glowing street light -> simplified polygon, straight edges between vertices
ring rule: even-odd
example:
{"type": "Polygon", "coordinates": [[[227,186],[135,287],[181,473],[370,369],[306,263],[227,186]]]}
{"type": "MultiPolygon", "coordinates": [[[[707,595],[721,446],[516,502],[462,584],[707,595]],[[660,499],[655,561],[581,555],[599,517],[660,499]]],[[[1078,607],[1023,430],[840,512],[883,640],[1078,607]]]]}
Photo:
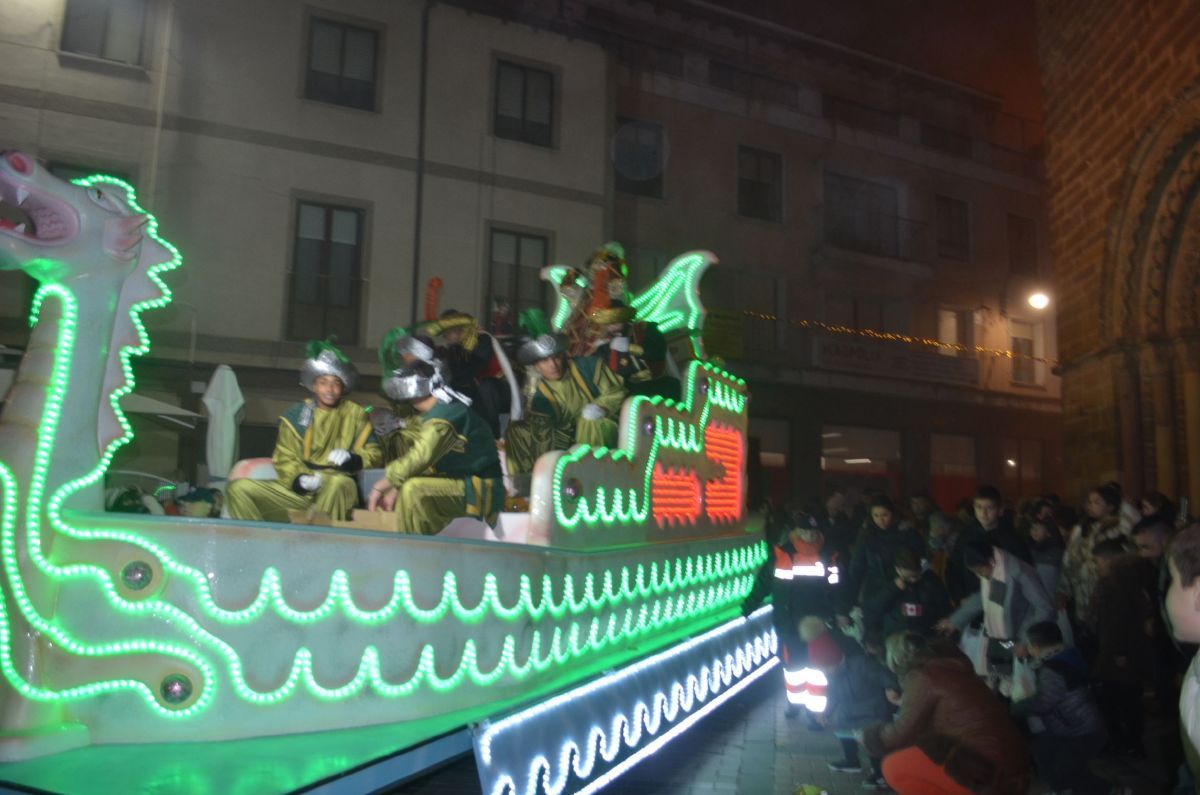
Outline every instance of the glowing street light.
{"type": "Polygon", "coordinates": [[[1046,308],[1050,303],[1050,298],[1045,292],[1038,291],[1031,294],[1027,300],[1029,305],[1036,310],[1041,310],[1046,308]]]}

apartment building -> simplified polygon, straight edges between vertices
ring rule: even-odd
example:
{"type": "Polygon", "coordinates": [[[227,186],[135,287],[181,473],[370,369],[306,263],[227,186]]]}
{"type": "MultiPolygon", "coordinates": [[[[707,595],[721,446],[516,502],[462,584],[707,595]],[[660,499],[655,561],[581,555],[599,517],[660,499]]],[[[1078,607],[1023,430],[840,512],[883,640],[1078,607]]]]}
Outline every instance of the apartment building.
{"type": "MultiPolygon", "coordinates": [[[[411,322],[431,276],[444,280],[441,304],[508,323],[521,303],[541,295],[536,270],[554,261],[580,261],[605,237],[608,57],[598,45],[442,4],[386,0],[302,3],[295,0],[17,0],[0,5],[0,147],[28,150],[65,178],[99,170],[128,179],[184,256],[184,268],[168,277],[176,299],[168,309],[147,315],[153,353],[138,363],[139,393],[197,411],[204,384],[217,363],[233,365],[246,396],[243,449],[269,455],[277,414],[300,395],[295,374],[304,340],[334,335],[364,373],[377,375],[376,345],[390,327],[411,322]]],[[[119,460],[146,470],[187,474],[203,452],[203,437],[137,419],[138,438],[119,460]]],[[[23,347],[31,281],[21,274],[0,273],[0,343],[23,347]]],[[[359,397],[376,400],[377,379],[366,378],[359,397]]]]}
{"type": "MultiPolygon", "coordinates": [[[[200,0],[15,0],[0,7],[0,119],[4,146],[28,149],[66,176],[99,168],[129,178],[186,258],[172,307],[147,318],[156,348],[139,368],[140,392],[195,409],[198,391],[217,363],[234,365],[247,397],[242,448],[260,455],[272,440],[274,416],[296,396],[294,369],[302,340],[336,334],[364,372],[377,374],[374,346],[390,326],[410,321],[430,276],[444,279],[442,306],[474,311],[492,331],[511,332],[516,313],[548,299],[535,274],[543,263],[580,263],[598,242],[615,237],[627,246],[633,287],[644,286],[678,252],[707,247],[722,259],[704,280],[708,347],[752,383],[752,432],[775,497],[814,496],[835,483],[906,493],[929,487],[946,508],[986,480],[1016,497],[1058,487],[1062,462],[1054,303],[1036,310],[1025,299],[1050,280],[1037,127],[1000,113],[999,99],[700,0],[532,2],[361,0],[331,2],[200,0]]],[[[189,473],[203,440],[144,422],[127,458],[143,468],[189,473]]],[[[0,342],[20,347],[29,288],[14,274],[0,274],[0,342]]]]}
{"type": "Polygon", "coordinates": [[[752,428],[777,499],[814,496],[836,484],[907,494],[926,488],[947,508],[987,481],[1015,498],[1058,488],[1061,466],[1060,403],[1054,303],[1035,309],[1026,299],[1047,287],[1050,276],[1037,126],[1001,113],[999,99],[710,4],[683,0],[665,3],[584,3],[579,24],[602,31],[617,60],[614,132],[614,227],[642,271],[652,271],[680,249],[707,248],[719,253],[723,264],[706,278],[710,352],[722,355],[754,388],[752,428]],[[901,338],[946,342],[940,347],[901,338]]]}

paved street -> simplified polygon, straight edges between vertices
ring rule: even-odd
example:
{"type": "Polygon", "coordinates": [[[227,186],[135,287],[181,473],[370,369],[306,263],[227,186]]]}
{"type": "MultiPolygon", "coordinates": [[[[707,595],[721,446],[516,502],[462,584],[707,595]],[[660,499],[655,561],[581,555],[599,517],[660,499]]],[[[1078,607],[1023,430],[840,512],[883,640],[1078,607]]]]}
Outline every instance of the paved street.
{"type": "MultiPolygon", "coordinates": [[[[724,793],[743,795],[791,795],[799,784],[821,785],[830,795],[862,792],[862,775],[835,774],[827,769],[827,762],[840,756],[838,741],[829,733],[807,731],[803,721],[784,718],[785,699],[777,676],[766,676],[653,756],[628,772],[604,790],[615,795],[716,795],[724,793]]],[[[480,791],[474,763],[470,757],[440,772],[397,791],[411,795],[463,795],[480,791]]],[[[1158,791],[1151,765],[1126,759],[1105,760],[1101,773],[1132,788],[1134,795],[1151,795],[1158,791]]],[[[1154,726],[1147,735],[1147,747],[1157,747],[1154,726]]]]}

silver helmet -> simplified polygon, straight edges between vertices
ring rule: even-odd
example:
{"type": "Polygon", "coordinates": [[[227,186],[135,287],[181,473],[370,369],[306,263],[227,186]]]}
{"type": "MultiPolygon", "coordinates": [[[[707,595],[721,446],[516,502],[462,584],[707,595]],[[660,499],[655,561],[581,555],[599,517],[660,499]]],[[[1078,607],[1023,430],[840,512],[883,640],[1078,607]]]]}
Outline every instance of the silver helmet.
{"type": "Polygon", "coordinates": [[[535,338],[530,338],[523,342],[517,353],[518,362],[524,366],[531,366],[537,362],[565,351],[565,340],[561,335],[543,334],[535,338]]]}
{"type": "Polygon", "coordinates": [[[419,371],[413,368],[402,368],[393,371],[383,382],[383,391],[387,397],[394,401],[401,402],[420,399],[431,395],[436,371],[419,371]]]}
{"type": "Polygon", "coordinates": [[[431,346],[416,336],[409,335],[397,339],[395,345],[396,353],[402,357],[407,355],[426,363],[435,364],[437,360],[437,353],[431,346]]]}
{"type": "Polygon", "coordinates": [[[458,401],[470,406],[472,401],[467,397],[447,386],[448,369],[439,359],[432,365],[422,363],[396,369],[383,381],[382,390],[387,397],[396,402],[418,400],[432,395],[442,402],[458,401]]]}
{"type": "Polygon", "coordinates": [[[317,351],[310,344],[309,355],[304,362],[300,371],[300,383],[307,389],[312,390],[317,376],[330,375],[337,377],[342,382],[345,394],[351,392],[356,384],[358,373],[353,364],[331,345],[326,343],[317,351]]]}

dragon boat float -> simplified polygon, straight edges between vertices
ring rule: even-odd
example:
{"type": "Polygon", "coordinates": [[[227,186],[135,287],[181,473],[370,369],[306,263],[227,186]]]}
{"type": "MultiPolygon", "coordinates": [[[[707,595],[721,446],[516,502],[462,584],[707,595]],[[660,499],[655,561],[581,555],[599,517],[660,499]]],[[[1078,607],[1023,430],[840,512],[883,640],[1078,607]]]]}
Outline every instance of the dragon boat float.
{"type": "Polygon", "coordinates": [[[99,175],[64,183],[20,151],[0,154],[0,201],[21,209],[32,225],[0,224],[0,269],[22,269],[40,282],[31,310],[32,336],[0,418],[0,781],[48,792],[368,792],[392,785],[448,759],[474,752],[482,790],[489,793],[595,791],[775,666],[776,641],[766,610],[743,619],[738,609],[766,555],[760,537],[745,528],[747,384],[703,359],[698,336],[704,315],[696,288],[713,255],[697,251],[679,256],[656,284],[633,299],[640,318],[654,320],[698,354],[682,368],[682,400],[634,397],[625,401],[616,449],[578,447],[542,456],[533,473],[529,514],[503,518],[525,532],[499,540],[407,535],[342,528],[104,513],[102,484],[113,453],[133,435],[119,402],[134,386],[130,359],[150,350],[141,315],[171,301],[170,276],[183,260],[124,182],[99,175]]]}

